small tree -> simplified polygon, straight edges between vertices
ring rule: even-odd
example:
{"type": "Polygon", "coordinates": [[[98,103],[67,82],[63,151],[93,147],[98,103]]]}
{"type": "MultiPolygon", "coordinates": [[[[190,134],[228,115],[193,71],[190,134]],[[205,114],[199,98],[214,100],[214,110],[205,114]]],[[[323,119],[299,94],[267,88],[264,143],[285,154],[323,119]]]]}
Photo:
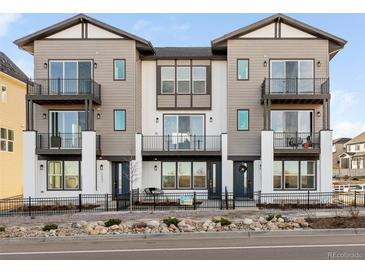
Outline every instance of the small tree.
{"type": "Polygon", "coordinates": [[[133,190],[134,188],[136,183],[140,176],[139,172],[141,167],[140,168],[140,163],[136,160],[135,159],[131,149],[129,156],[128,155],[129,168],[129,172],[123,173],[126,178],[128,178],[130,187],[129,196],[130,207],[130,211],[134,210],[133,209],[133,190]]]}

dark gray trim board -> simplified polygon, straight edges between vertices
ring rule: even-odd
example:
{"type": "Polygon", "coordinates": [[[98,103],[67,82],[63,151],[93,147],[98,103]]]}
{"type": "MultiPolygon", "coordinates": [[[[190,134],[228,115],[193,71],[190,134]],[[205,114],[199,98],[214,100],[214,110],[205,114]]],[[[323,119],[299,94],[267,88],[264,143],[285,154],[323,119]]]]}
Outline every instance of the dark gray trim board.
{"type": "Polygon", "coordinates": [[[241,155],[243,156],[235,155],[230,155],[226,158],[229,160],[236,161],[249,161],[260,160],[261,158],[261,156],[259,155],[246,155],[248,156],[241,155]]]}

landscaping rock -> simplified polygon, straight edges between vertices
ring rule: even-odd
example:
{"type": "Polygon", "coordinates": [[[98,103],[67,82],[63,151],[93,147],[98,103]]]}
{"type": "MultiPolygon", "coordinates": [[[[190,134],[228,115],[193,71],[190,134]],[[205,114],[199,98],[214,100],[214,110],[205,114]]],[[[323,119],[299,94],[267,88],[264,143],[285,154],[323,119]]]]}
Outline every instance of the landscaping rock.
{"type": "Polygon", "coordinates": [[[152,228],[160,227],[158,226],[160,225],[159,221],[155,220],[150,220],[146,222],[147,227],[152,228]]]}
{"type": "Polygon", "coordinates": [[[267,219],[265,218],[261,216],[260,216],[258,220],[259,223],[261,224],[265,224],[269,221],[265,220],[267,219]]]}
{"type": "Polygon", "coordinates": [[[253,223],[253,220],[249,218],[244,218],[243,221],[244,226],[245,225],[249,225],[253,223]]]}
{"type": "Polygon", "coordinates": [[[148,225],[144,222],[138,222],[133,224],[133,228],[141,229],[142,228],[146,228],[147,226],[148,225]]]}

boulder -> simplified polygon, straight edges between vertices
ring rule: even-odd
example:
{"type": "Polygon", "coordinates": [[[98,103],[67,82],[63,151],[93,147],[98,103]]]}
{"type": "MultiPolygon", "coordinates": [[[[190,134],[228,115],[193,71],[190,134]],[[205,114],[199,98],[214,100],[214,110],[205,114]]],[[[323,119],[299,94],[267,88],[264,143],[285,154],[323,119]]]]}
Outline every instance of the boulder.
{"type": "Polygon", "coordinates": [[[159,221],[155,220],[150,220],[146,222],[147,227],[152,228],[160,227],[158,226],[160,225],[159,221]]]}
{"type": "Polygon", "coordinates": [[[105,226],[105,223],[102,221],[98,221],[97,224],[99,226],[105,226]]]}
{"type": "Polygon", "coordinates": [[[266,224],[267,222],[266,218],[265,218],[261,216],[260,216],[258,220],[259,223],[262,224],[266,224]]]}
{"type": "Polygon", "coordinates": [[[244,218],[243,220],[243,224],[246,225],[251,225],[253,223],[252,219],[248,218],[244,218]]]}
{"type": "Polygon", "coordinates": [[[71,228],[80,228],[83,226],[79,223],[74,222],[71,224],[71,228]]]}
{"type": "Polygon", "coordinates": [[[84,227],[88,225],[88,222],[87,222],[83,220],[79,222],[78,223],[83,227],[84,227]]]}
{"type": "Polygon", "coordinates": [[[118,230],[120,229],[119,225],[113,225],[110,227],[108,228],[113,231],[118,230]]]}
{"type": "Polygon", "coordinates": [[[190,232],[194,231],[194,226],[193,226],[188,223],[190,223],[189,220],[187,224],[186,220],[188,219],[185,219],[183,220],[178,223],[178,227],[181,231],[186,232],[190,232]]]}
{"type": "Polygon", "coordinates": [[[178,229],[174,224],[170,224],[169,229],[170,227],[173,231],[177,231],[178,229]]]}
{"type": "Polygon", "coordinates": [[[284,219],[282,218],[278,218],[277,221],[279,223],[284,223],[284,219]]]}
{"type": "Polygon", "coordinates": [[[133,226],[133,228],[141,229],[142,228],[146,228],[147,226],[148,225],[144,222],[137,222],[139,223],[134,223],[133,226]]]}

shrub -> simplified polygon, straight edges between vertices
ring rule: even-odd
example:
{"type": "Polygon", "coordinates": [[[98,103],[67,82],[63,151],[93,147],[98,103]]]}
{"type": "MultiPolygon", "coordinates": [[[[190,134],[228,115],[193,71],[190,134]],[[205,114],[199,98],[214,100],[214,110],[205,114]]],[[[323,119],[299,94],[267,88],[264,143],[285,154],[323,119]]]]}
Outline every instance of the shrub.
{"type": "Polygon", "coordinates": [[[212,222],[213,221],[215,223],[220,223],[222,227],[223,226],[227,226],[231,224],[232,223],[229,219],[222,217],[220,218],[213,218],[212,222]]]}
{"type": "Polygon", "coordinates": [[[58,225],[56,224],[48,224],[44,225],[44,226],[42,230],[44,231],[47,231],[54,230],[58,228],[58,225]]]}
{"type": "Polygon", "coordinates": [[[0,226],[0,232],[5,232],[5,227],[4,226],[0,226]]]}
{"type": "Polygon", "coordinates": [[[178,226],[176,225],[180,222],[179,221],[177,218],[173,217],[167,217],[169,218],[163,219],[163,222],[168,226],[170,226],[172,224],[176,226],[178,226]]]}
{"type": "Polygon", "coordinates": [[[112,225],[117,225],[121,224],[122,221],[119,219],[109,219],[108,221],[104,222],[104,225],[107,227],[114,226],[112,225]]]}
{"type": "Polygon", "coordinates": [[[271,221],[275,216],[275,214],[269,214],[266,218],[267,221],[271,221]]]}

